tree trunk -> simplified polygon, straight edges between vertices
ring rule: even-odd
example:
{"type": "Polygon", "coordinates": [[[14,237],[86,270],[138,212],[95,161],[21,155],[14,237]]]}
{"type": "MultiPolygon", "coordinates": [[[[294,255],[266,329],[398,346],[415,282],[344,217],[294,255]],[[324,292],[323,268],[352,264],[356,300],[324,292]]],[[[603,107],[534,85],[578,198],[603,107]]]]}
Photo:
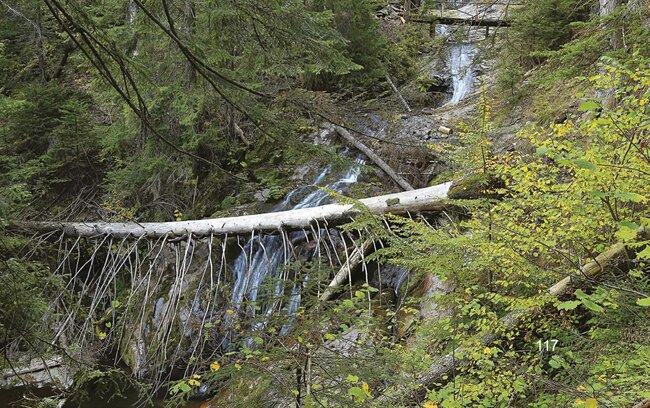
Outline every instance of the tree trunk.
{"type": "Polygon", "coordinates": [[[410,107],[407,102],[402,95],[399,90],[393,82],[388,74],[386,74],[385,77],[389,85],[393,91],[398,97],[400,101],[404,107],[407,111],[407,112],[411,112],[412,111],[410,107]]]}
{"type": "MultiPolygon", "coordinates": [[[[19,222],[12,224],[12,228],[35,232],[61,232],[69,236],[94,237],[101,235],[109,235],[116,238],[163,237],[181,237],[190,234],[194,236],[203,236],[233,234],[249,234],[254,231],[271,231],[307,228],[317,222],[343,223],[348,221],[361,211],[352,204],[331,204],[317,207],[245,216],[201,220],[155,223],[115,223],[93,222],[64,223],[58,222],[19,222]]],[[[451,186],[450,182],[431,187],[358,200],[371,214],[397,214],[409,212],[442,210],[451,207],[444,199],[451,186]]]]}
{"type": "MultiPolygon", "coordinates": [[[[613,86],[610,86],[600,91],[600,96],[603,106],[608,109],[613,109],[616,103],[615,96],[615,90],[613,86]]],[[[600,12],[600,18],[609,17],[620,4],[620,0],[599,0],[600,12]]],[[[613,31],[609,37],[611,49],[618,49],[622,47],[622,35],[620,31],[613,31]]],[[[609,75],[604,68],[601,71],[602,75],[607,76],[609,75]]]]}
{"type": "MultiPolygon", "coordinates": [[[[183,29],[185,40],[188,44],[191,40],[193,35],[196,18],[195,17],[195,10],[194,5],[192,0],[184,0],[184,20],[183,29]]],[[[196,81],[197,75],[195,69],[189,61],[185,63],[186,79],[186,88],[190,88],[196,81]]]]}
{"type": "MultiPolygon", "coordinates": [[[[137,17],[138,11],[138,7],[136,3],[132,0],[130,0],[127,6],[126,15],[128,25],[129,29],[133,29],[133,25],[135,24],[137,17]]],[[[137,50],[138,42],[139,38],[137,33],[135,33],[132,40],[129,42],[127,54],[132,58],[136,57],[138,54],[137,50]]]]}
{"type": "MultiPolygon", "coordinates": [[[[377,401],[381,403],[387,403],[391,401],[402,401],[409,398],[418,397],[429,388],[438,383],[447,381],[453,377],[453,373],[459,366],[468,362],[464,348],[460,346],[451,353],[439,357],[434,364],[430,366],[427,372],[419,376],[413,383],[421,387],[416,390],[398,390],[392,393],[388,392],[378,397],[377,401]]],[[[613,246],[605,252],[597,256],[595,260],[585,265],[575,277],[579,278],[593,278],[604,270],[620,264],[623,260],[627,259],[628,249],[625,245],[619,243],[613,246]]],[[[498,326],[507,330],[515,328],[530,311],[525,309],[519,309],[511,312],[500,319],[498,326]]],[[[573,276],[568,276],[548,289],[548,294],[557,297],[568,292],[573,276]]],[[[500,336],[496,330],[480,337],[477,342],[483,347],[495,342],[500,336]]],[[[646,239],[649,238],[647,229],[639,233],[646,239]]]]}
{"type": "Polygon", "coordinates": [[[648,10],[649,6],[645,0],[629,0],[628,3],[628,9],[633,12],[637,13],[641,13],[643,11],[644,7],[648,10]]]}
{"type": "Polygon", "coordinates": [[[46,71],[46,51],[42,27],[42,12],[41,5],[38,5],[37,10],[37,18],[36,22],[38,31],[36,39],[37,41],[38,63],[39,69],[39,78],[41,83],[44,84],[47,82],[46,71]]]}
{"type": "Polygon", "coordinates": [[[365,145],[356,139],[345,129],[339,126],[335,126],[336,132],[350,144],[362,152],[379,167],[401,187],[405,190],[414,190],[414,188],[403,178],[399,175],[382,159],[369,148],[365,145]]]}
{"type": "Polygon", "coordinates": [[[371,241],[364,241],[361,246],[355,248],[339,271],[322,294],[320,298],[321,301],[328,301],[334,294],[336,289],[342,285],[349,277],[353,269],[359,265],[370,248],[371,241]]]}
{"type": "Polygon", "coordinates": [[[599,0],[600,12],[600,16],[603,17],[610,15],[618,6],[620,2],[620,0],[599,0]]]}
{"type": "MultiPolygon", "coordinates": [[[[599,11],[600,17],[607,17],[611,15],[621,4],[621,0],[599,0],[600,11],[599,11]]],[[[617,29],[610,37],[610,44],[613,49],[618,49],[622,47],[622,33],[617,29]]]]}

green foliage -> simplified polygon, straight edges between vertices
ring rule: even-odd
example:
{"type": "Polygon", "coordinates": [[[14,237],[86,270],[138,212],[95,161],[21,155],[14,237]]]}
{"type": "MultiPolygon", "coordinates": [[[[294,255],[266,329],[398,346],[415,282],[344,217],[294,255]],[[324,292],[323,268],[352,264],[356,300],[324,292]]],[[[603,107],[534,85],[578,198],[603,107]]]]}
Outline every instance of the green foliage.
{"type": "MultiPolygon", "coordinates": [[[[582,259],[589,259],[620,238],[633,243],[647,215],[647,183],[639,183],[639,177],[650,170],[646,147],[639,146],[647,130],[647,100],[649,90],[647,59],[637,57],[635,63],[626,68],[613,61],[608,74],[591,77],[594,88],[613,86],[617,89],[618,105],[616,110],[606,110],[593,100],[582,104],[580,111],[600,111],[598,116],[575,117],[547,129],[534,127],[521,132],[538,148],[535,155],[516,153],[489,159],[488,169],[506,182],[504,200],[473,209],[472,219],[461,224],[473,234],[471,239],[457,239],[468,251],[465,272],[452,274],[462,288],[456,301],[460,303],[455,332],[456,341],[462,343],[473,364],[461,370],[455,381],[429,394],[429,399],[443,406],[453,406],[460,400],[486,406],[501,406],[508,401],[543,406],[555,389],[532,391],[524,385],[547,377],[561,386],[560,396],[553,400],[585,405],[586,401],[606,398],[619,404],[628,404],[636,400],[643,385],[630,391],[621,383],[648,382],[626,366],[603,366],[603,361],[614,361],[627,354],[633,361],[632,368],[642,360],[647,340],[634,335],[625,337],[626,327],[638,327],[633,321],[644,318],[635,312],[642,307],[637,295],[624,294],[608,285],[643,292],[648,292],[647,265],[640,267],[645,271],[613,276],[590,289],[576,289],[574,298],[565,299],[556,306],[561,314],[541,315],[520,325],[521,332],[498,328],[497,317],[510,310],[524,308],[533,313],[546,307],[545,289],[575,269],[582,259]],[[503,340],[488,348],[472,342],[467,332],[492,333],[496,328],[503,331],[503,340]],[[537,337],[560,340],[557,352],[539,356],[536,345],[537,337]],[[572,392],[577,388],[582,394],[577,398],[572,392]]],[[[640,325],[647,331],[647,322],[640,325]]],[[[645,246],[646,241],[634,245],[645,246]]]]}
{"type": "Polygon", "coordinates": [[[333,89],[345,94],[375,94],[386,90],[385,75],[389,72],[395,82],[400,83],[412,78],[417,63],[415,59],[416,53],[427,45],[427,41],[419,28],[409,26],[397,29],[388,24],[381,27],[375,15],[377,10],[383,5],[383,1],[373,0],[316,0],[311,7],[317,10],[322,10],[332,12],[335,29],[342,35],[346,42],[344,50],[347,57],[358,66],[345,75],[329,75],[307,76],[305,83],[309,89],[329,90],[333,89]]]}
{"type": "MultiPolygon", "coordinates": [[[[573,23],[585,21],[589,18],[589,8],[593,1],[567,0],[542,0],[528,3],[512,12],[513,25],[508,33],[508,40],[501,52],[498,67],[498,76],[499,86],[508,93],[512,103],[516,103],[528,93],[527,89],[519,89],[525,73],[534,67],[539,65],[556,52],[572,39],[577,31],[577,27],[573,23]]],[[[574,66],[565,63],[561,69],[574,66]]],[[[598,50],[598,42],[590,48],[598,50]]]]}
{"type": "Polygon", "coordinates": [[[533,65],[542,62],[548,51],[558,50],[564,44],[570,40],[574,32],[570,23],[578,21],[585,21],[589,16],[589,8],[593,2],[587,2],[575,0],[541,0],[529,3],[523,7],[514,11],[510,40],[517,51],[520,66],[529,68],[533,65]]]}
{"type": "MultiPolygon", "coordinates": [[[[521,11],[523,20],[519,28],[517,21],[520,17],[514,16],[515,23],[508,35],[508,40],[502,52],[497,75],[501,90],[509,94],[509,106],[517,104],[542,123],[563,117],[567,111],[575,107],[570,105],[574,100],[575,95],[583,93],[586,89],[576,82],[576,77],[594,75],[601,65],[599,61],[605,58],[613,57],[621,64],[634,63],[634,55],[650,56],[649,42],[650,32],[647,24],[648,12],[647,8],[621,5],[607,18],[599,18],[593,12],[590,17],[583,12],[590,2],[581,2],[575,5],[576,12],[559,18],[565,22],[564,27],[556,26],[551,21],[546,21],[548,28],[554,28],[558,38],[562,39],[553,47],[548,46],[551,42],[540,41],[537,48],[533,53],[528,45],[536,43],[536,30],[529,30],[527,21],[536,17],[532,10],[537,7],[546,7],[550,2],[542,1],[528,4],[521,11]]],[[[544,13],[540,14],[542,20],[555,18],[551,14],[544,13]]],[[[564,10],[561,6],[558,10],[564,10]]]]}
{"type": "MultiPolygon", "coordinates": [[[[34,339],[42,334],[41,329],[42,318],[47,310],[53,294],[59,289],[62,282],[58,280],[49,279],[49,273],[43,265],[31,262],[23,262],[16,258],[5,260],[0,267],[0,322],[0,334],[4,339],[14,341],[16,346],[39,350],[46,349],[34,339]],[[42,289],[48,287],[46,291],[42,289]]],[[[7,246],[21,243],[2,239],[3,253],[8,255],[12,249],[7,246]]]]}
{"type": "Polygon", "coordinates": [[[131,376],[123,371],[118,369],[107,369],[105,370],[92,370],[82,373],[75,380],[75,384],[69,399],[75,406],[82,407],[113,406],[124,406],[139,405],[145,407],[150,407],[154,405],[147,387],[137,381],[131,376]]]}
{"type": "MultiPolygon", "coordinates": [[[[459,189],[480,189],[487,198],[453,201],[462,211],[425,223],[400,216],[373,217],[360,206],[361,215],[341,229],[345,236],[372,240],[378,247],[367,259],[367,265],[397,265],[410,271],[409,279],[398,295],[365,268],[328,303],[317,298],[338,268],[333,251],[328,259],[300,259],[281,270],[282,280],[294,280],[302,298],[300,308],[293,315],[258,313],[271,304],[286,304],[293,294],[292,284],[279,294],[274,280],[260,288],[260,297],[236,311],[229,309],[238,343],[230,349],[215,352],[194,371],[168,383],[169,404],[183,403],[204,385],[236,406],[258,406],[269,401],[304,406],[380,406],[376,398],[389,387],[412,390],[437,355],[455,350],[470,362],[426,391],[426,406],[592,406],[599,401],[624,407],[647,395],[650,353],[647,316],[650,290],[648,241],[639,240],[639,230],[650,227],[649,198],[650,153],[648,149],[650,82],[647,31],[641,18],[611,17],[615,30],[597,30],[602,21],[586,22],[588,3],[571,0],[542,0],[529,3],[515,16],[500,82],[519,98],[517,86],[526,71],[545,62],[541,75],[530,81],[544,93],[571,88],[557,78],[569,78],[590,97],[564,99],[576,109],[552,125],[531,123],[518,135],[531,143],[535,153],[492,154],[492,107],[484,91],[474,123],[463,124],[459,143],[438,145],[455,171],[473,173],[459,189]],[[619,240],[627,244],[637,260],[596,280],[581,279],[580,267],[619,240]],[[612,50],[609,58],[601,58],[609,35],[624,26],[630,53],[612,50]],[[570,274],[575,289],[557,300],[547,295],[547,288],[570,274]],[[610,109],[592,94],[615,89],[616,108],[610,109]],[[527,312],[516,327],[501,324],[501,317],[513,311],[527,312]],[[447,295],[435,295],[426,285],[432,281],[451,288],[447,295]],[[558,340],[557,350],[540,350],[543,340],[558,340]],[[485,345],[480,338],[497,334],[498,341],[485,345]],[[600,76],[589,66],[601,59],[600,76]]],[[[174,1],[167,15],[158,3],[144,2],[164,26],[178,25],[185,46],[216,72],[202,78],[174,41],[141,11],[130,19],[122,3],[71,4],[70,13],[102,41],[102,56],[121,55],[126,66],[109,65],[108,72],[127,67],[137,86],[148,117],[138,117],[75,51],[56,75],[57,67],[46,66],[44,84],[38,72],[19,73],[36,55],[19,18],[3,16],[0,31],[0,78],[10,84],[0,99],[0,218],[3,224],[32,210],[58,211],[85,187],[99,190],[105,219],[190,220],[245,204],[248,194],[266,187],[272,200],[285,195],[291,165],[317,160],[336,160],[301,144],[300,136],[311,131],[295,104],[314,99],[316,93],[277,91],[302,85],[315,88],[375,89],[388,71],[399,80],[409,78],[420,39],[415,28],[383,35],[374,14],[378,1],[325,0],[273,2],[195,1],[191,13],[174,1]],[[175,145],[251,182],[235,182],[199,159],[185,155],[158,139],[156,131],[175,145]],[[225,78],[274,97],[255,96],[225,78]]],[[[6,234],[2,238],[4,260],[0,268],[0,335],[16,349],[46,350],[48,342],[41,341],[55,324],[45,312],[55,296],[67,296],[64,282],[52,277],[48,265],[26,259],[27,241],[6,234]]],[[[130,374],[104,368],[78,377],[73,404],[93,406],[92,394],[118,404],[149,394],[130,374]]],[[[111,337],[118,337],[121,313],[129,306],[127,275],[116,284],[114,302],[101,305],[107,317],[93,320],[90,331],[109,353],[111,337]]],[[[44,55],[57,60],[67,45],[57,29],[45,24],[50,39],[44,55]]],[[[223,339],[219,320],[202,323],[204,340],[223,339]]],[[[38,7],[24,7],[29,17],[38,17],[38,7]]],[[[531,105],[540,118],[544,112],[535,101],[531,105]]],[[[414,405],[423,401],[403,400],[394,404],[414,405]]]]}

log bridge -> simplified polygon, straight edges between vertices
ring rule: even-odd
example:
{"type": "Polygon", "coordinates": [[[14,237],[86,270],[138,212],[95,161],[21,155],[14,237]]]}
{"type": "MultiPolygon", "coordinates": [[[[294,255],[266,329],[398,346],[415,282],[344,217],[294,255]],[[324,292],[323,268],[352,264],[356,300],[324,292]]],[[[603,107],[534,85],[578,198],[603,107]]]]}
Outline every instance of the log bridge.
{"type": "Polygon", "coordinates": [[[522,6],[522,3],[502,2],[480,2],[466,3],[463,7],[456,9],[447,9],[454,2],[441,2],[437,2],[438,10],[429,12],[410,19],[415,23],[431,24],[431,32],[435,33],[435,24],[454,25],[465,25],[490,28],[507,27],[511,26],[511,19],[509,13],[511,9],[522,6]]]}

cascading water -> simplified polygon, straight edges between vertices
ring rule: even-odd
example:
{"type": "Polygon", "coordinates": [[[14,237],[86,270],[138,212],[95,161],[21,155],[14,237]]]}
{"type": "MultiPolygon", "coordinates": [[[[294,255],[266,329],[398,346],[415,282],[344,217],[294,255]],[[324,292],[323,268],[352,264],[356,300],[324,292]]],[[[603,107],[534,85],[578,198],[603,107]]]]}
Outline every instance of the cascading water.
{"type": "Polygon", "coordinates": [[[450,65],[453,83],[453,94],[451,99],[447,104],[454,104],[459,102],[467,96],[471,89],[472,83],[474,79],[474,75],[471,67],[474,48],[473,44],[467,44],[463,43],[452,46],[451,51],[451,56],[450,65]]]}
{"type": "MultiPolygon", "coordinates": [[[[281,266],[289,263],[292,259],[293,254],[287,251],[287,247],[296,247],[306,242],[306,235],[301,232],[294,232],[286,236],[278,235],[256,236],[249,240],[242,248],[241,252],[232,265],[232,273],[235,281],[231,298],[231,303],[235,309],[240,309],[245,299],[249,304],[256,304],[260,298],[261,292],[269,280],[276,280],[271,293],[267,293],[265,297],[266,303],[262,309],[252,306],[248,308],[248,313],[253,317],[262,310],[266,318],[277,311],[282,309],[282,294],[284,290],[284,282],[288,281],[288,276],[284,276],[281,266]]],[[[341,194],[356,182],[361,171],[362,159],[357,159],[356,163],[347,171],[345,175],[332,183],[325,185],[325,189],[319,188],[308,194],[296,204],[292,206],[293,197],[304,192],[305,187],[300,187],[287,195],[284,200],[273,208],[274,212],[319,206],[327,203],[331,200],[327,189],[341,194]]],[[[295,281],[293,286],[290,297],[285,307],[287,315],[291,317],[298,309],[301,299],[301,288],[304,281],[295,281]]],[[[313,185],[320,186],[331,171],[331,167],[327,167],[314,181],[313,185]]],[[[261,328],[267,323],[261,322],[254,325],[253,330],[261,328]]],[[[282,329],[281,334],[286,333],[290,326],[286,324],[282,329]]],[[[304,279],[310,279],[307,275],[304,279]]]]}
{"type": "MultiPolygon", "coordinates": [[[[444,105],[456,104],[465,98],[471,90],[474,79],[474,73],[472,68],[472,64],[475,51],[475,46],[471,43],[452,43],[450,51],[450,56],[449,65],[451,73],[453,88],[453,93],[451,99],[444,105]]],[[[437,33],[444,36],[449,37],[451,32],[449,26],[439,24],[436,28],[437,33]]]]}
{"type": "MultiPolygon", "coordinates": [[[[294,280],[288,301],[283,304],[284,283],[290,279],[281,266],[291,262],[294,254],[287,251],[288,247],[295,248],[306,242],[307,238],[302,232],[295,232],[284,236],[278,235],[254,236],[242,247],[239,255],[233,263],[231,269],[235,281],[231,298],[231,303],[235,309],[240,310],[245,300],[250,305],[247,310],[248,315],[262,317],[261,321],[253,325],[252,329],[257,330],[264,327],[273,313],[284,310],[289,319],[279,332],[284,335],[291,327],[291,318],[297,311],[301,301],[302,288],[309,277],[305,276],[300,280],[294,280]],[[263,296],[265,304],[258,303],[263,296]],[[268,281],[275,281],[271,288],[268,281]]],[[[472,43],[455,43],[451,44],[449,64],[453,86],[453,93],[450,99],[445,105],[456,104],[465,98],[471,91],[474,79],[472,64],[475,48],[472,43]]],[[[304,192],[305,187],[300,187],[288,194],[285,199],[273,208],[274,212],[318,206],[327,203],[330,196],[325,189],[317,189],[292,206],[295,197],[304,192]]],[[[351,167],[343,177],[325,186],[329,190],[341,193],[356,182],[361,170],[358,159],[358,163],[351,167]]],[[[319,174],[312,184],[320,186],[332,169],[328,167],[319,174]]],[[[436,29],[439,34],[447,37],[451,35],[450,26],[438,25],[436,29]]],[[[402,272],[398,286],[407,274],[402,272]]],[[[226,327],[230,319],[226,316],[226,327]]]]}

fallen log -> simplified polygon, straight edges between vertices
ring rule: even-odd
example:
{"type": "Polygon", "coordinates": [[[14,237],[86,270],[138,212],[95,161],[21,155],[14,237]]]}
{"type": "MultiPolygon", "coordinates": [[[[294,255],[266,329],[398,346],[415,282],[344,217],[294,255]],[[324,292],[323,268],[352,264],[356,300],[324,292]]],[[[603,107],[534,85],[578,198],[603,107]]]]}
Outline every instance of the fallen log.
{"type": "Polygon", "coordinates": [[[339,126],[335,126],[334,128],[338,134],[350,144],[352,145],[363,153],[379,167],[401,187],[405,190],[415,190],[404,178],[399,175],[380,157],[364,144],[356,139],[345,129],[339,126]]]}
{"type": "Polygon", "coordinates": [[[232,122],[233,130],[234,132],[237,136],[246,146],[250,146],[251,145],[251,141],[246,137],[244,132],[238,124],[234,122],[232,122]]]}
{"type": "Polygon", "coordinates": [[[61,367],[63,358],[57,356],[49,359],[43,359],[37,358],[30,360],[27,364],[11,369],[5,369],[0,371],[0,375],[4,381],[5,379],[12,377],[18,377],[23,375],[28,374],[34,373],[40,371],[44,371],[50,368],[61,367]]]}
{"type": "MultiPolygon", "coordinates": [[[[386,392],[377,398],[378,403],[388,403],[392,401],[401,401],[408,398],[422,397],[428,388],[432,387],[437,383],[453,378],[453,372],[460,366],[468,362],[466,350],[462,346],[457,348],[453,352],[438,357],[425,373],[422,374],[412,382],[420,387],[416,389],[400,390],[386,392]]],[[[593,278],[606,269],[616,265],[628,258],[628,249],[623,243],[614,245],[609,249],[596,257],[594,261],[588,263],[582,267],[577,275],[566,277],[548,289],[548,294],[557,297],[567,293],[574,278],[593,278]]],[[[499,320],[498,327],[513,330],[530,311],[526,309],[517,309],[507,314],[499,320]]],[[[481,346],[488,346],[500,337],[499,332],[495,330],[487,334],[482,335],[478,340],[481,346]]],[[[650,238],[648,230],[643,230],[639,233],[646,239],[650,238]]]]}
{"type": "Polygon", "coordinates": [[[407,111],[408,112],[412,112],[412,110],[402,95],[399,90],[393,82],[388,74],[386,74],[385,77],[388,83],[392,89],[393,91],[398,97],[400,101],[407,111]]]}
{"type": "Polygon", "coordinates": [[[442,125],[438,127],[438,132],[442,133],[446,135],[450,135],[453,134],[453,129],[442,125]]]}
{"type": "Polygon", "coordinates": [[[52,387],[64,390],[70,387],[73,381],[73,372],[65,365],[62,356],[55,356],[47,359],[41,358],[36,358],[23,362],[23,364],[6,369],[0,371],[0,388],[5,389],[27,385],[35,388],[52,387]]]}
{"type": "Polygon", "coordinates": [[[321,295],[320,300],[325,301],[329,300],[334,294],[336,289],[346,281],[354,268],[362,262],[364,256],[370,247],[371,241],[364,241],[361,246],[355,248],[350,255],[344,264],[325,290],[321,295]]]}
{"type": "Polygon", "coordinates": [[[650,408],[650,399],[645,399],[645,400],[640,402],[632,407],[633,408],[650,408]]]}
{"type": "MultiPolygon", "coordinates": [[[[249,234],[254,231],[275,231],[307,228],[317,222],[337,223],[346,222],[361,211],[353,204],[329,204],[329,205],[278,212],[235,217],[185,221],[154,223],[141,223],[127,222],[117,223],[95,222],[15,222],[11,224],[12,228],[31,232],[61,232],[68,236],[89,238],[108,235],[116,238],[163,237],[204,236],[234,234],[249,234]]],[[[448,182],[436,186],[404,192],[362,199],[358,201],[372,214],[401,214],[409,212],[442,210],[451,207],[445,200],[452,183],[448,182]]]]}

